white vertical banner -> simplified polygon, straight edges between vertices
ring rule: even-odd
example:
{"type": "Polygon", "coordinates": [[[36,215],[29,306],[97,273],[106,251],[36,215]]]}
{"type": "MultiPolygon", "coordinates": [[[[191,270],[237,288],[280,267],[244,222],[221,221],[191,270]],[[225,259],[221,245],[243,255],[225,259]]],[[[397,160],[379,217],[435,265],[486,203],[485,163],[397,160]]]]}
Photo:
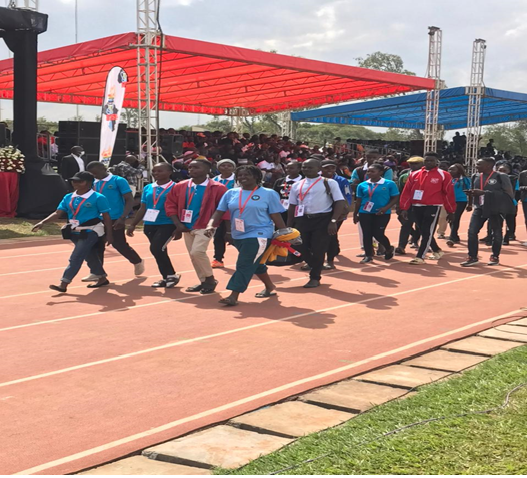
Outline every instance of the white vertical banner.
{"type": "Polygon", "coordinates": [[[108,73],[102,109],[101,122],[100,151],[99,160],[108,166],[112,156],[118,128],[128,78],[125,70],[119,67],[113,67],[108,73]]]}

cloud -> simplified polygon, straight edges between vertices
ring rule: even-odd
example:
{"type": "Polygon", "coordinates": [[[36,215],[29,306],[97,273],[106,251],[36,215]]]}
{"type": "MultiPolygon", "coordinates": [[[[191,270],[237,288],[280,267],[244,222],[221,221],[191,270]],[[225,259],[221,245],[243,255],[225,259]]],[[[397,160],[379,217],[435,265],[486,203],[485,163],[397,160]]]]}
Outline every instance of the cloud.
{"type": "MultiPolygon", "coordinates": [[[[443,0],[439,2],[417,2],[413,0],[383,1],[343,0],[268,0],[261,2],[253,0],[161,0],[161,21],[166,34],[262,50],[276,50],[281,53],[355,66],[357,58],[376,51],[398,54],[403,58],[406,69],[425,75],[428,49],[428,26],[433,25],[443,28],[443,52],[442,75],[449,87],[464,86],[469,82],[472,43],[475,38],[486,38],[488,47],[484,80],[488,86],[516,91],[527,91],[527,50],[524,46],[527,35],[527,2],[523,0],[443,0]]],[[[79,0],[79,40],[83,41],[136,30],[135,0],[79,0]]],[[[74,42],[74,0],[39,0],[41,11],[49,13],[49,31],[39,37],[40,50],[67,45],[74,42]]],[[[55,119],[73,116],[72,106],[42,105],[38,110],[55,119]]],[[[163,125],[190,123],[188,114],[181,123],[182,115],[169,113],[163,115],[163,125]]],[[[97,114],[97,109],[83,109],[84,115],[97,114]]],[[[7,58],[7,49],[1,48],[0,54],[7,58]]],[[[3,101],[4,115],[10,104],[3,101]]]]}

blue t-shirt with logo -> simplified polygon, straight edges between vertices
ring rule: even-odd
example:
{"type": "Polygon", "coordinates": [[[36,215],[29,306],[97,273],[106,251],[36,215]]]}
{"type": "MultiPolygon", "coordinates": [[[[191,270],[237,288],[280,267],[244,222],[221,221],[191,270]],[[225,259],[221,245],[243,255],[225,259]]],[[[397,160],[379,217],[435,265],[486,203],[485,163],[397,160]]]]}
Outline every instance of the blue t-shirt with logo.
{"type": "Polygon", "coordinates": [[[193,229],[199,217],[199,216],[203,201],[203,199],[206,189],[206,185],[195,185],[189,190],[188,185],[186,191],[186,198],[185,209],[193,211],[192,217],[192,221],[189,223],[183,223],[188,229],[193,229]]]}
{"type": "Polygon", "coordinates": [[[94,191],[87,199],[80,196],[73,197],[73,193],[67,194],[62,200],[57,209],[66,212],[68,216],[68,220],[78,220],[80,225],[81,225],[87,221],[100,218],[101,214],[110,212],[110,206],[105,196],[94,191]]]}
{"type": "Polygon", "coordinates": [[[229,211],[231,216],[231,227],[233,239],[262,238],[272,238],[274,231],[274,224],[269,214],[282,213],[286,211],[280,202],[280,198],[277,192],[268,188],[260,187],[254,192],[237,188],[232,189],[226,192],[222,198],[218,207],[219,211],[229,211]],[[244,221],[244,226],[245,232],[237,231],[235,226],[237,218],[244,221]],[[241,216],[239,205],[241,195],[242,209],[245,203],[246,205],[241,216]]]}
{"type": "Polygon", "coordinates": [[[465,191],[471,188],[470,179],[467,177],[463,177],[461,178],[457,178],[452,180],[454,188],[455,198],[456,202],[469,202],[465,191]]]}
{"type": "Polygon", "coordinates": [[[165,206],[166,197],[170,190],[176,184],[172,182],[164,188],[156,185],[155,190],[155,196],[157,200],[156,206],[154,208],[154,188],[153,184],[149,184],[144,187],[141,199],[141,203],[145,204],[147,209],[156,209],[160,211],[155,221],[144,221],[144,225],[160,225],[173,224],[172,220],[166,215],[165,206]]]}
{"type": "Polygon", "coordinates": [[[94,184],[94,190],[106,197],[110,205],[110,216],[112,220],[119,219],[123,214],[125,201],[123,196],[128,193],[131,193],[131,189],[129,183],[123,178],[119,176],[111,175],[110,179],[106,181],[102,180],[96,181],[94,184]]]}
{"type": "Polygon", "coordinates": [[[346,200],[349,206],[352,202],[352,194],[349,182],[346,178],[339,176],[335,174],[333,178],[338,184],[343,196],[346,200]]]}
{"type": "MultiPolygon", "coordinates": [[[[362,199],[359,213],[370,214],[376,214],[379,210],[381,208],[386,206],[394,196],[399,196],[399,191],[395,182],[390,180],[382,179],[375,183],[368,182],[369,180],[359,184],[357,187],[356,196],[362,199]],[[370,212],[365,210],[366,205],[369,201],[373,202],[374,205],[370,212]],[[370,192],[371,191],[372,195],[370,200],[370,192]]],[[[385,214],[392,214],[390,209],[385,212],[385,214]]]]}

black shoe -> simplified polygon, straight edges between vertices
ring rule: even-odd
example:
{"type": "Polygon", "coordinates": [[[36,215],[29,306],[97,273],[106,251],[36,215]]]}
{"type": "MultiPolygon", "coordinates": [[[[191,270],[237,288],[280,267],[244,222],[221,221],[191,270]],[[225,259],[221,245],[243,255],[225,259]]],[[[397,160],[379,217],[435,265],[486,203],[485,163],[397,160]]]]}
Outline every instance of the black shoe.
{"type": "Polygon", "coordinates": [[[475,265],[479,263],[478,259],[476,258],[474,258],[468,257],[466,261],[462,262],[460,265],[463,267],[470,267],[475,265]]]}
{"type": "Polygon", "coordinates": [[[301,268],[302,271],[311,271],[312,267],[307,264],[304,264],[301,268]]]}
{"type": "Polygon", "coordinates": [[[510,245],[509,240],[508,238],[507,238],[503,240],[502,245],[508,245],[506,246],[510,245]]]}
{"type": "Polygon", "coordinates": [[[492,241],[486,241],[485,244],[487,246],[492,246],[492,241]]]}
{"type": "Polygon", "coordinates": [[[360,264],[366,264],[372,262],[373,262],[373,258],[371,257],[365,256],[360,262],[360,264]]]}
{"type": "Polygon", "coordinates": [[[165,281],[166,285],[164,286],[167,288],[171,288],[177,285],[179,282],[181,278],[181,276],[177,275],[173,276],[169,276],[165,281]]]}
{"type": "Polygon", "coordinates": [[[366,257],[366,254],[365,253],[361,253],[361,254],[356,255],[356,257],[366,257]]]}
{"type": "Polygon", "coordinates": [[[448,239],[446,243],[448,245],[446,246],[453,247],[455,243],[450,239],[448,239]]]}
{"type": "Polygon", "coordinates": [[[486,264],[490,266],[499,265],[499,257],[492,255],[491,255],[488,263],[486,264]]]}
{"type": "Polygon", "coordinates": [[[489,242],[490,238],[488,236],[486,237],[485,237],[481,239],[479,239],[480,244],[481,243],[485,243],[489,242]]]}
{"type": "Polygon", "coordinates": [[[307,288],[316,288],[320,286],[320,281],[312,279],[302,287],[307,288]]]}
{"type": "Polygon", "coordinates": [[[394,252],[395,252],[396,255],[405,255],[406,253],[404,249],[399,247],[397,247],[394,252]]]}
{"type": "Polygon", "coordinates": [[[395,250],[393,246],[386,251],[384,258],[386,260],[391,260],[394,256],[395,250]]]}

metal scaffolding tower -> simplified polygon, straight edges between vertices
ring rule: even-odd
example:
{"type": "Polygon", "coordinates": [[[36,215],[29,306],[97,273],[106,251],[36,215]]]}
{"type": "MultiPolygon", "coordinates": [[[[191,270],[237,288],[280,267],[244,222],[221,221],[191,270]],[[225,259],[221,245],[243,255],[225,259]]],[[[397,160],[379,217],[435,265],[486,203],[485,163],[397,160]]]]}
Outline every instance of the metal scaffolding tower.
{"type": "Polygon", "coordinates": [[[431,26],[429,29],[429,49],[427,73],[427,77],[435,80],[435,88],[427,92],[425,119],[424,149],[424,153],[432,151],[436,151],[438,136],[438,121],[439,99],[440,91],[443,85],[442,81],[440,80],[441,68],[442,38],[442,32],[440,28],[431,26]]]}
{"type": "Polygon", "coordinates": [[[290,138],[294,138],[296,134],[296,122],[291,120],[291,111],[287,110],[283,111],[279,114],[279,121],[281,128],[281,136],[287,136],[290,138]]]}
{"type": "Polygon", "coordinates": [[[476,39],[473,44],[472,62],[471,69],[471,81],[467,91],[468,95],[467,139],[466,146],[465,161],[471,174],[475,172],[475,168],[478,157],[481,132],[480,118],[481,114],[481,101],[484,89],[484,70],[486,47],[486,41],[482,39],[476,39]]]}
{"type": "Polygon", "coordinates": [[[137,66],[139,142],[140,152],[144,152],[146,156],[147,168],[150,174],[153,166],[152,152],[159,149],[159,126],[158,93],[159,88],[158,63],[159,51],[162,46],[162,40],[158,25],[159,11],[159,0],[137,0],[137,66]]]}

